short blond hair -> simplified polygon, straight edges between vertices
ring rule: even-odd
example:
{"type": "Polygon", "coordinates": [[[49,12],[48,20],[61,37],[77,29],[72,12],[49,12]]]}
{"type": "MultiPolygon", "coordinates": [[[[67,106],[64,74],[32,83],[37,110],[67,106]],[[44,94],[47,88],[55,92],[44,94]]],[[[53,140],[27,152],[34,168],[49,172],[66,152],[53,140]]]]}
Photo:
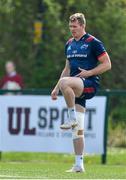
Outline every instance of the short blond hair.
{"type": "Polygon", "coordinates": [[[71,22],[78,21],[80,25],[86,25],[86,21],[85,16],[83,13],[76,13],[72,15],[69,17],[69,22],[71,22]]]}

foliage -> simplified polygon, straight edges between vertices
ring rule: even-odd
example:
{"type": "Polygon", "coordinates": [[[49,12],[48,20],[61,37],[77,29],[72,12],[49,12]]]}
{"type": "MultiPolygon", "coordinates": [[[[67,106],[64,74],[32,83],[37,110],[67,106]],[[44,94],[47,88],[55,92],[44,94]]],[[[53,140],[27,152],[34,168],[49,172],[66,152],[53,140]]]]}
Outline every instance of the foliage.
{"type": "Polygon", "coordinates": [[[1,41],[0,46],[0,76],[4,75],[4,65],[6,61],[10,60],[14,60],[17,66],[18,71],[23,75],[25,82],[26,87],[29,88],[33,87],[36,88],[52,88],[55,84],[58,79],[63,68],[65,63],[64,48],[65,43],[70,36],[68,25],[68,19],[71,14],[77,12],[82,12],[85,14],[87,21],[87,32],[91,33],[103,41],[110,56],[112,61],[112,71],[109,72],[102,76],[102,88],[126,88],[126,73],[125,69],[126,63],[125,59],[126,51],[125,45],[126,43],[126,25],[125,21],[126,17],[126,0],[105,0],[96,0],[92,1],[88,0],[43,0],[44,11],[41,17],[43,22],[43,35],[41,44],[35,45],[33,43],[33,38],[34,34],[33,25],[35,20],[38,19],[39,8],[38,5],[41,0],[15,0],[0,0],[0,37],[1,41]]]}
{"type": "Polygon", "coordinates": [[[126,113],[125,109],[126,105],[126,96],[124,95],[121,96],[121,94],[118,96],[111,96],[109,100],[109,114],[108,137],[108,145],[111,146],[122,147],[126,147],[126,113]]]}

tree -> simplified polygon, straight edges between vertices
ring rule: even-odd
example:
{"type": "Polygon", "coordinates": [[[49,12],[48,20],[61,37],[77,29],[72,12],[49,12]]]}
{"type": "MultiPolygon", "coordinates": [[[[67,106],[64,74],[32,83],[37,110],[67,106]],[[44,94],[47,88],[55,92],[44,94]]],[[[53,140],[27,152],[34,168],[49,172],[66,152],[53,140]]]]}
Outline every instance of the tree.
{"type": "Polygon", "coordinates": [[[42,0],[16,0],[1,0],[0,3],[0,37],[1,41],[0,46],[0,76],[2,76],[4,72],[4,63],[8,60],[14,60],[17,66],[19,72],[23,74],[25,82],[27,88],[48,88],[53,87],[58,79],[63,68],[65,63],[64,47],[65,43],[71,35],[70,36],[68,25],[68,19],[70,15],[76,12],[82,12],[85,14],[87,21],[87,26],[86,30],[90,33],[98,38],[103,41],[110,56],[112,61],[112,70],[109,72],[102,75],[102,88],[108,88],[112,89],[121,88],[126,88],[126,81],[125,77],[126,73],[125,68],[126,63],[125,58],[126,51],[125,47],[126,41],[126,25],[125,21],[126,17],[126,0],[105,0],[96,0],[92,1],[88,0],[42,0]],[[35,21],[38,16],[38,3],[39,2],[42,1],[44,6],[44,11],[42,15],[43,23],[43,35],[41,43],[35,46],[33,42],[34,31],[33,27],[35,21]]]}

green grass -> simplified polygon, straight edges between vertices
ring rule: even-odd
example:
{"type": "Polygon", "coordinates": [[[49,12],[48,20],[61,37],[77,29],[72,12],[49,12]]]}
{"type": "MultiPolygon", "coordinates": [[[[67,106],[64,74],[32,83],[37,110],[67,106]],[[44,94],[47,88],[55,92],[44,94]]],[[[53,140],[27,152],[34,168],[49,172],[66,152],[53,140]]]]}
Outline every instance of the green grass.
{"type": "Polygon", "coordinates": [[[2,156],[2,161],[0,161],[0,179],[54,179],[126,179],[126,150],[124,149],[112,149],[108,151],[107,165],[101,165],[100,162],[100,157],[98,156],[86,156],[85,159],[85,166],[86,172],[84,173],[77,173],[71,174],[65,173],[65,170],[69,169],[73,163],[74,157],[73,155],[56,154],[40,153],[3,153],[2,156]]]}

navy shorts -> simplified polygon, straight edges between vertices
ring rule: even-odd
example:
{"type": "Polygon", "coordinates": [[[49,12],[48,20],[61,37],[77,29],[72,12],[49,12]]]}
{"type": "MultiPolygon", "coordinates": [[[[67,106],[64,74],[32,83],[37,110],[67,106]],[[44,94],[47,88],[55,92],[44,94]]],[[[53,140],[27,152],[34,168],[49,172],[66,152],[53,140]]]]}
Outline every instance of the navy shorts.
{"type": "Polygon", "coordinates": [[[98,87],[98,85],[92,80],[81,78],[84,84],[84,88],[82,93],[80,97],[75,98],[75,104],[78,104],[84,107],[86,106],[86,100],[89,99],[93,98],[95,95],[97,91],[98,87]]]}

